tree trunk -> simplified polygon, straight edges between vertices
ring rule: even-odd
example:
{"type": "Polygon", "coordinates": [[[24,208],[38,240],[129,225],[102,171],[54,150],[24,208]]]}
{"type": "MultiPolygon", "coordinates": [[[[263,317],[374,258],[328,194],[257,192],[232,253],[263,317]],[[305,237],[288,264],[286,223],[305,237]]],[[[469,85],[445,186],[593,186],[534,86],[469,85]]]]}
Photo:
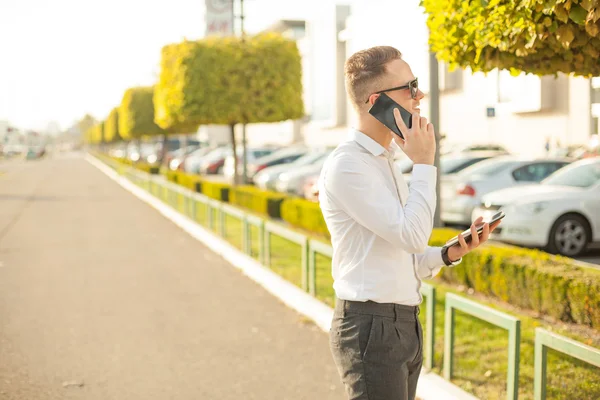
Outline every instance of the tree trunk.
{"type": "Polygon", "coordinates": [[[247,151],[246,124],[242,124],[242,142],[243,150],[242,161],[243,169],[242,180],[242,184],[247,184],[248,182],[247,165],[247,151]]]}
{"type": "MultiPolygon", "coordinates": [[[[162,136],[161,143],[161,150],[159,155],[159,165],[163,165],[164,161],[165,161],[167,152],[168,150],[167,145],[168,147],[167,140],[167,134],[163,134],[162,136]]],[[[168,164],[166,167],[168,168],[168,164]]]]}
{"type": "Polygon", "coordinates": [[[236,185],[238,182],[237,160],[237,152],[235,136],[235,124],[230,124],[231,142],[232,149],[234,162],[233,165],[233,185],[236,185]]]}

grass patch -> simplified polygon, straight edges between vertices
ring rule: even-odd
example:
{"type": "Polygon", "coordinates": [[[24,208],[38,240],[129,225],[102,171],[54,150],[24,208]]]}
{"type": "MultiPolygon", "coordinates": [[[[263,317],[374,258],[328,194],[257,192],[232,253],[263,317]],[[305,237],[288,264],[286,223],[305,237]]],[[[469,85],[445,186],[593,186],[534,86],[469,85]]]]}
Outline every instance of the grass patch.
{"type": "Polygon", "coordinates": [[[315,284],[316,288],[316,297],[333,308],[335,304],[335,293],[333,287],[333,278],[331,272],[331,258],[322,255],[317,253],[316,257],[315,274],[316,280],[315,284]]]}
{"type": "Polygon", "coordinates": [[[295,243],[271,233],[271,258],[270,269],[290,282],[299,287],[302,287],[301,251],[301,246],[295,243]]]}
{"type": "MultiPolygon", "coordinates": [[[[454,362],[454,372],[453,383],[482,399],[506,399],[506,377],[508,365],[508,332],[456,310],[454,362]]],[[[547,399],[564,399],[595,400],[600,399],[600,369],[553,351],[549,351],[547,374],[547,399]]],[[[591,345],[600,346],[599,340],[574,334],[567,325],[554,324],[522,314],[509,311],[497,303],[483,300],[478,297],[477,301],[521,319],[521,335],[519,389],[519,399],[533,399],[534,351],[535,327],[541,327],[591,345]]],[[[434,371],[441,375],[443,364],[445,293],[453,293],[470,297],[453,287],[435,282],[437,292],[436,311],[434,371]]],[[[420,318],[425,331],[426,308],[422,306],[420,318]]]]}
{"type": "Polygon", "coordinates": [[[231,216],[226,214],[224,217],[225,221],[225,239],[239,250],[243,250],[242,222],[236,217],[231,216]]]}

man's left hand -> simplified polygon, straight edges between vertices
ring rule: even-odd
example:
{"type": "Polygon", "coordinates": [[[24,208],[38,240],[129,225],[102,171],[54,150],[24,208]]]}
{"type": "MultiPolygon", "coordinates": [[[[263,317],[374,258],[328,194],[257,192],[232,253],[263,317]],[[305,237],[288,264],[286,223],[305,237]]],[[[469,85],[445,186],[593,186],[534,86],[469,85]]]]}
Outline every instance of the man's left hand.
{"type": "Polygon", "coordinates": [[[459,244],[453,246],[448,249],[448,258],[453,262],[458,260],[468,253],[487,241],[491,232],[493,232],[497,226],[502,222],[499,220],[490,225],[487,223],[484,224],[481,236],[477,233],[477,227],[480,226],[483,221],[483,217],[480,217],[474,221],[470,228],[471,232],[471,240],[468,244],[462,235],[462,233],[458,235],[459,244]]]}

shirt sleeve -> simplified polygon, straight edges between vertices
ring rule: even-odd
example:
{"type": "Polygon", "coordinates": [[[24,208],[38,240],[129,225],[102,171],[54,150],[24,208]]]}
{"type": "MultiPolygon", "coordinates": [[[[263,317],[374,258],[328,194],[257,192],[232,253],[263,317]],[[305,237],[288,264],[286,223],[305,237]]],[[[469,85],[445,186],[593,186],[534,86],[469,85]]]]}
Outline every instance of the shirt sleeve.
{"type": "Polygon", "coordinates": [[[403,208],[396,194],[387,189],[385,181],[379,170],[370,165],[363,159],[346,155],[341,155],[331,160],[331,167],[323,181],[324,188],[329,196],[352,218],[360,224],[393,245],[413,254],[425,252],[433,227],[433,223],[436,198],[435,188],[436,174],[436,168],[428,165],[414,165],[409,194],[405,207],[403,208]]]}

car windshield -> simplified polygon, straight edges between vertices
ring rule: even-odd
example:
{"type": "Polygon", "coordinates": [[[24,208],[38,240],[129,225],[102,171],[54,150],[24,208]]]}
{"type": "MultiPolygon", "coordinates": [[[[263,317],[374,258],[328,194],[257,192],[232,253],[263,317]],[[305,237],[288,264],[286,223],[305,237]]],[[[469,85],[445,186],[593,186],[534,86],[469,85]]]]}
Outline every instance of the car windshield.
{"type": "Polygon", "coordinates": [[[483,176],[481,177],[491,176],[508,169],[514,166],[519,164],[520,162],[516,160],[496,160],[492,159],[490,160],[486,160],[475,164],[463,170],[459,173],[462,177],[467,176],[483,176]]]}
{"type": "Polygon", "coordinates": [[[541,184],[550,185],[568,186],[586,188],[600,182],[600,159],[598,161],[581,165],[572,165],[559,170],[541,182],[543,183],[541,184]]]}

